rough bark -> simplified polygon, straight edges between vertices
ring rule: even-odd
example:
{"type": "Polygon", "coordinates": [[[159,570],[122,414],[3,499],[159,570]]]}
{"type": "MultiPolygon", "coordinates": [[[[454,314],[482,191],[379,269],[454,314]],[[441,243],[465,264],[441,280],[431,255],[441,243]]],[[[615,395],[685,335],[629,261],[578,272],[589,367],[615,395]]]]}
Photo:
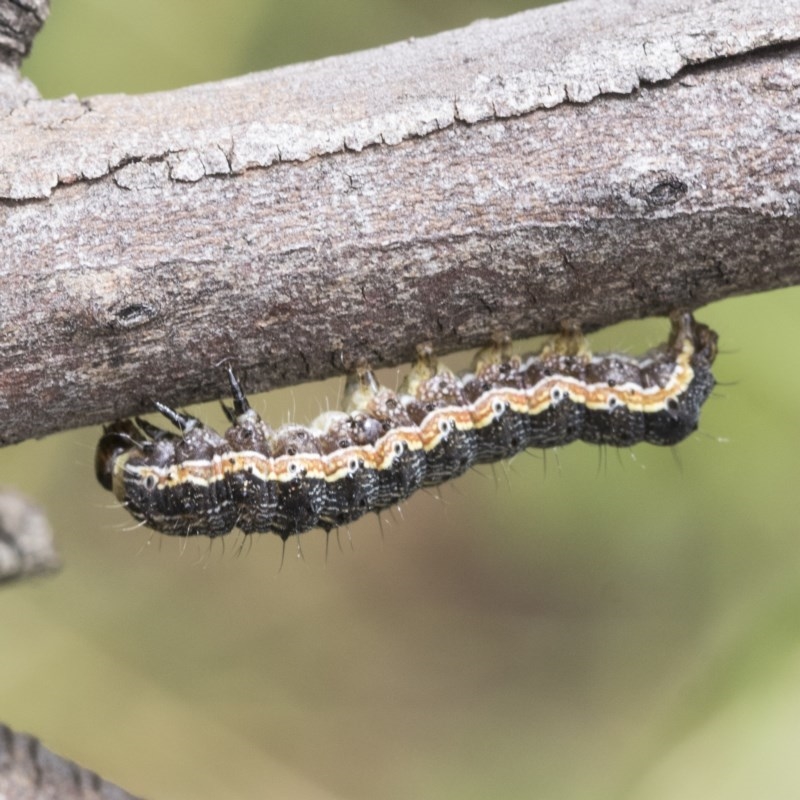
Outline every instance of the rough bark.
{"type": "Polygon", "coordinates": [[[17,733],[0,723],[0,798],[10,800],[137,800],[132,795],[102,779],[94,773],[53,753],[41,744],[37,739],[26,734],[17,733]]]}
{"type": "Polygon", "coordinates": [[[408,361],[417,342],[430,339],[440,352],[479,344],[500,327],[519,337],[553,330],[567,316],[591,327],[800,282],[799,158],[800,14],[796,0],[606,2],[583,0],[361,53],[152,96],[20,101],[0,119],[0,228],[3,234],[0,299],[0,444],[149,410],[154,397],[177,406],[225,395],[223,361],[233,364],[250,391],[330,376],[359,356],[381,366],[408,361]]]}
{"type": "Polygon", "coordinates": [[[34,38],[44,23],[49,13],[49,0],[7,0],[0,4],[0,65],[18,66],[22,59],[28,55],[34,38]]]}

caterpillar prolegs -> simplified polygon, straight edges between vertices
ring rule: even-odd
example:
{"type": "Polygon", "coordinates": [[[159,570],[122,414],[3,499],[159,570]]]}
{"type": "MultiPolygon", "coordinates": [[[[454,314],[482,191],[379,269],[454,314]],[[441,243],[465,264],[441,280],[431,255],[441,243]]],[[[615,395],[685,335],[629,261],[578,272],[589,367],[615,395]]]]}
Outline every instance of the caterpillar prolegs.
{"type": "Polygon", "coordinates": [[[157,402],[156,408],[179,429],[175,434],[140,419],[116,422],[106,428],[95,453],[97,478],[140,522],[167,535],[220,537],[237,527],[246,534],[272,531],[283,538],[318,527],[327,531],[401,502],[422,487],[432,487],[463,474],[470,466],[504,460],[527,448],[553,448],[577,440],[626,448],[642,441],[664,446],[680,442],[697,428],[701,407],[716,384],[711,369],[717,350],[717,334],[684,311],[671,315],[671,335],[666,343],[639,359],[615,354],[593,355],[578,326],[566,326],[536,354],[512,356],[508,340],[499,341],[476,354],[472,370],[458,376],[437,361],[430,347],[419,347],[418,356],[398,393],[380,386],[369,366],[361,365],[346,379],[345,410],[324,412],[307,427],[291,424],[273,430],[251,408],[234,373],[229,369],[233,408],[222,405],[232,425],[222,436],[196,419],[157,402]]]}

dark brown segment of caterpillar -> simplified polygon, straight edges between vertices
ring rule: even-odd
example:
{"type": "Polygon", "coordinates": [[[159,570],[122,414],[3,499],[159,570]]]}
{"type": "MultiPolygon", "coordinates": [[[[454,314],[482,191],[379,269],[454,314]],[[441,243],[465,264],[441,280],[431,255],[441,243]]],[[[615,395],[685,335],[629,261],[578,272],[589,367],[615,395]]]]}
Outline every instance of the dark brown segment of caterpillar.
{"type": "Polygon", "coordinates": [[[367,466],[359,451],[362,447],[374,445],[383,432],[383,426],[372,418],[363,413],[347,414],[340,412],[331,415],[325,431],[320,438],[323,453],[329,455],[346,450],[350,453],[343,460],[347,469],[346,474],[334,481],[328,481],[324,505],[320,513],[320,527],[327,531],[347,525],[369,512],[379,510],[380,481],[377,470],[367,466]]]}
{"type": "Polygon", "coordinates": [[[622,404],[606,411],[586,409],[581,440],[587,443],[601,445],[611,445],[621,447],[632,446],[644,440],[645,432],[645,416],[643,412],[632,411],[622,404]]]}
{"type": "Polygon", "coordinates": [[[214,464],[215,470],[209,474],[205,469],[195,480],[178,480],[174,483],[168,483],[160,492],[150,493],[155,497],[159,497],[163,508],[149,511],[145,516],[160,515],[164,525],[170,525],[178,515],[178,509],[183,508],[186,512],[183,519],[186,529],[181,535],[204,535],[214,537],[228,534],[237,524],[238,510],[232,498],[229,484],[220,468],[220,457],[228,451],[227,441],[215,431],[206,427],[196,418],[174,410],[160,403],[156,403],[158,410],[179,428],[181,435],[177,436],[157,429],[144,422],[139,424],[154,428],[153,434],[156,448],[164,447],[165,465],[189,464],[193,462],[208,462],[214,464]],[[168,443],[174,449],[174,453],[169,453],[168,443]]]}
{"type": "Polygon", "coordinates": [[[375,503],[376,510],[388,508],[407,498],[423,485],[426,466],[425,454],[414,423],[396,393],[388,389],[380,387],[371,370],[361,364],[348,379],[345,393],[350,405],[380,423],[384,433],[376,443],[376,450],[382,458],[382,466],[377,470],[379,479],[375,503]],[[392,437],[391,433],[399,429],[403,431],[403,436],[392,437]]]}
{"type": "MultiPolygon", "coordinates": [[[[469,407],[469,402],[458,378],[449,370],[439,364],[429,344],[417,348],[417,358],[401,390],[407,397],[405,408],[414,423],[424,429],[427,417],[437,409],[451,408],[460,409],[469,407]]],[[[477,434],[473,428],[465,429],[459,426],[455,416],[439,418],[438,425],[441,439],[435,447],[425,450],[425,471],[423,486],[435,486],[461,475],[476,462],[478,451],[477,434]]]]}
{"type": "Polygon", "coordinates": [[[272,451],[272,431],[254,411],[248,407],[232,420],[233,424],[225,434],[229,454],[252,453],[252,457],[239,467],[238,463],[233,463],[227,478],[231,496],[238,510],[237,527],[247,534],[271,531],[278,512],[278,495],[276,481],[266,479],[272,451]]]}
{"type": "MultiPolygon", "coordinates": [[[[581,434],[580,438],[585,442],[600,445],[631,446],[645,439],[645,412],[629,408],[623,402],[608,409],[599,410],[585,409],[581,434]]],[[[631,383],[641,386],[641,366],[633,360],[614,356],[608,356],[601,359],[587,361],[583,374],[583,380],[588,384],[604,384],[611,388],[631,383]]]]}
{"type": "MultiPolygon", "coordinates": [[[[501,394],[497,394],[491,401],[492,411],[491,423],[475,429],[476,439],[476,463],[490,463],[512,457],[528,445],[527,431],[529,422],[527,410],[513,410],[501,394]]],[[[511,342],[507,336],[496,338],[492,345],[476,355],[473,364],[473,375],[464,377],[464,394],[470,403],[475,403],[483,396],[497,389],[525,389],[520,374],[520,359],[510,355],[511,342]]]]}
{"type": "Polygon", "coordinates": [[[552,391],[549,407],[535,414],[529,414],[526,429],[526,447],[536,449],[546,449],[564,446],[582,438],[586,415],[586,407],[582,404],[572,402],[567,394],[562,389],[552,391]]]}
{"type": "MultiPolygon", "coordinates": [[[[540,353],[523,357],[520,369],[522,377],[521,384],[527,387],[536,385],[541,381],[559,376],[583,383],[585,370],[590,358],[588,343],[576,324],[566,320],[562,325],[562,331],[544,344],[540,353]]],[[[563,386],[555,386],[548,393],[548,401],[545,407],[535,410],[529,409],[526,431],[527,447],[541,449],[562,446],[582,438],[586,416],[586,409],[583,403],[573,402],[567,389],[563,386]]]]}
{"type": "Polygon", "coordinates": [[[271,525],[272,530],[285,540],[291,535],[301,533],[319,526],[321,512],[325,506],[327,498],[327,487],[323,476],[310,474],[306,465],[306,459],[294,457],[310,455],[319,456],[321,452],[320,442],[315,433],[300,425],[287,425],[275,431],[272,450],[272,456],[275,461],[284,456],[283,461],[291,478],[287,480],[278,480],[276,488],[277,506],[271,525]]]}
{"type": "Polygon", "coordinates": [[[230,365],[227,369],[233,403],[233,408],[219,402],[231,425],[224,435],[228,445],[227,462],[227,478],[232,498],[239,511],[237,527],[245,533],[270,531],[277,508],[277,494],[275,482],[268,479],[269,462],[272,452],[272,430],[250,406],[243,389],[230,365]],[[242,458],[243,454],[248,454],[248,458],[242,458]]]}
{"type": "MultiPolygon", "coordinates": [[[[667,446],[676,444],[697,430],[701,408],[715,387],[716,381],[711,371],[718,349],[718,335],[707,326],[696,321],[690,313],[677,311],[670,316],[672,327],[670,338],[653,369],[662,375],[666,364],[677,358],[688,342],[692,347],[691,364],[694,374],[692,382],[679,396],[668,401],[667,409],[647,416],[644,440],[648,443],[667,446]]],[[[645,379],[651,379],[646,366],[643,370],[645,379]]]]}

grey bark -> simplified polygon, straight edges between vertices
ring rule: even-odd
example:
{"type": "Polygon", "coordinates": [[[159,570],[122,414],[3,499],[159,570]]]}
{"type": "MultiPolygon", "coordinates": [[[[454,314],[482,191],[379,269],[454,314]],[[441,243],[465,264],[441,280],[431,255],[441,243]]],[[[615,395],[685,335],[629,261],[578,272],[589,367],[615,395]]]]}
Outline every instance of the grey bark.
{"type": "Polygon", "coordinates": [[[41,744],[37,739],[26,734],[17,733],[0,723],[0,797],[4,800],[137,800],[132,795],[102,779],[94,773],[53,753],[41,744]]]}
{"type": "Polygon", "coordinates": [[[606,2],[581,0],[379,49],[167,93],[48,101],[27,98],[23,83],[0,121],[0,225],[4,242],[0,277],[0,444],[150,410],[155,397],[175,406],[225,395],[224,362],[240,372],[249,391],[326,377],[364,355],[378,367],[407,361],[418,341],[431,340],[440,352],[481,344],[498,328],[520,337],[553,330],[564,317],[581,320],[587,328],[800,282],[800,147],[800,7],[795,0],[606,2]]]}
{"type": "Polygon", "coordinates": [[[29,54],[33,40],[49,14],[49,0],[6,0],[0,4],[0,65],[18,66],[22,59],[29,54]]]}

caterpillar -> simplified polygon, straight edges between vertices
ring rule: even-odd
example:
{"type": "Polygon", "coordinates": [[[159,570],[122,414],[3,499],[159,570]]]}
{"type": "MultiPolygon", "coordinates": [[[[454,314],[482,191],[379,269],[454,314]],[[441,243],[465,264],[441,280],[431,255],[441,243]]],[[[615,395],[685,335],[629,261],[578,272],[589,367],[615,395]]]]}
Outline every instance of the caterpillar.
{"type": "Polygon", "coordinates": [[[668,341],[639,359],[616,354],[593,355],[577,324],[567,324],[534,355],[512,356],[508,338],[501,338],[476,354],[471,371],[458,376],[438,362],[430,346],[419,346],[416,360],[398,393],[380,386],[369,366],[361,362],[346,379],[345,410],[324,412],[308,426],[288,424],[273,430],[250,406],[234,371],[227,369],[234,404],[222,406],[232,426],[221,436],[196,418],[156,402],[156,407],[178,430],[172,433],[142,419],[118,421],[104,428],[94,459],[97,478],[142,524],[167,535],[218,537],[238,527],[244,534],[274,532],[283,539],[319,527],[326,531],[347,525],[363,515],[393,506],[423,487],[437,486],[460,475],[473,465],[491,463],[530,448],[553,448],[576,440],[626,448],[642,441],[657,445],[675,445],[697,429],[700,410],[716,383],[711,371],[717,350],[717,334],[685,312],[674,312],[668,341]]]}

